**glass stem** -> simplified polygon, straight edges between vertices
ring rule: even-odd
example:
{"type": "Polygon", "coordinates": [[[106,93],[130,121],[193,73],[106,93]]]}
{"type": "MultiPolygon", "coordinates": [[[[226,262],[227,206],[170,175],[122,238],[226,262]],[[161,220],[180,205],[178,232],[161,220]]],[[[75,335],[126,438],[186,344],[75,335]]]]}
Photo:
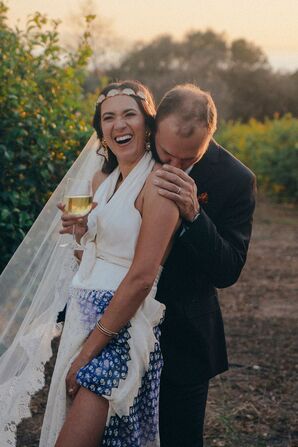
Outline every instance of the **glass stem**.
{"type": "Polygon", "coordinates": [[[75,246],[77,245],[75,233],[75,230],[76,224],[73,224],[72,232],[73,244],[75,246]]]}

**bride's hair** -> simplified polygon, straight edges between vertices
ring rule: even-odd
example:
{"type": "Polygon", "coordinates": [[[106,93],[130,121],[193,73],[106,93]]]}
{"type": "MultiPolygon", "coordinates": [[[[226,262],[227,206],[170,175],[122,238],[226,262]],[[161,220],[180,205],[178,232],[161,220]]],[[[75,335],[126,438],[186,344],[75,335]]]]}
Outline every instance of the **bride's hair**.
{"type": "MultiPolygon", "coordinates": [[[[156,111],[155,103],[152,94],[147,87],[138,81],[132,80],[127,80],[111,83],[104,88],[100,93],[98,102],[97,102],[93,119],[93,126],[100,141],[103,139],[103,134],[101,126],[101,105],[103,101],[99,101],[102,96],[108,96],[109,91],[114,90],[122,90],[129,89],[134,91],[136,95],[131,95],[137,103],[145,119],[145,125],[150,134],[150,138],[153,138],[154,128],[154,122],[156,111]]],[[[102,168],[102,172],[109,174],[113,171],[118,164],[117,159],[109,147],[108,149],[108,159],[105,159],[102,168]]],[[[100,147],[97,154],[102,155],[100,152],[100,147]]]]}

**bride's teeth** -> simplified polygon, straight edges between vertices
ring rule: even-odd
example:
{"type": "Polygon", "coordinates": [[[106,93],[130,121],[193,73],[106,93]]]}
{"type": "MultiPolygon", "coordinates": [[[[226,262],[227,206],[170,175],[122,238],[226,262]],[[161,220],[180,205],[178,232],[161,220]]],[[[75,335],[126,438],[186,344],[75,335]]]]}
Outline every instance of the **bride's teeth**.
{"type": "Polygon", "coordinates": [[[128,141],[133,137],[130,135],[123,135],[125,136],[120,136],[115,138],[115,139],[117,143],[120,142],[128,141]]]}

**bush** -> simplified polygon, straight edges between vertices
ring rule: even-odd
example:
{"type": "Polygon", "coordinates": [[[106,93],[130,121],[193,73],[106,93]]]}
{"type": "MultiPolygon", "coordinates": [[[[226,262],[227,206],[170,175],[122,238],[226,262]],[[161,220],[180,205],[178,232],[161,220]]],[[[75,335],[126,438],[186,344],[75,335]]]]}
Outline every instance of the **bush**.
{"type": "Polygon", "coordinates": [[[277,116],[272,120],[267,119],[262,123],[252,119],[246,124],[236,123],[223,123],[220,128],[217,135],[217,141],[229,150],[251,169],[256,173],[258,181],[258,186],[263,192],[280,201],[298,203],[298,119],[288,114],[281,118],[277,116]]]}
{"type": "Polygon", "coordinates": [[[0,1],[0,35],[2,51],[0,57],[0,155],[2,163],[2,175],[0,181],[0,199],[1,203],[0,240],[2,251],[0,267],[4,266],[21,241],[50,195],[89,138],[91,115],[87,116],[82,112],[85,100],[82,85],[84,81],[86,63],[90,54],[87,31],[82,37],[80,45],[75,54],[68,53],[59,46],[58,23],[54,21],[50,22],[38,12],[28,20],[25,32],[10,29],[6,23],[7,6],[0,1]]]}

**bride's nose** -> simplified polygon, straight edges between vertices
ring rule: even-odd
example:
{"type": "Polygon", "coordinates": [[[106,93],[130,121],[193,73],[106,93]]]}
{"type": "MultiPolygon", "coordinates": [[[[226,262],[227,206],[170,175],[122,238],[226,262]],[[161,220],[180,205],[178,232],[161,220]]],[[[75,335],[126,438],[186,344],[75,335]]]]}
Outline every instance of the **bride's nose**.
{"type": "Polygon", "coordinates": [[[121,130],[125,128],[127,124],[126,123],[125,119],[124,119],[121,117],[118,118],[117,117],[114,123],[114,129],[119,130],[121,130]]]}

